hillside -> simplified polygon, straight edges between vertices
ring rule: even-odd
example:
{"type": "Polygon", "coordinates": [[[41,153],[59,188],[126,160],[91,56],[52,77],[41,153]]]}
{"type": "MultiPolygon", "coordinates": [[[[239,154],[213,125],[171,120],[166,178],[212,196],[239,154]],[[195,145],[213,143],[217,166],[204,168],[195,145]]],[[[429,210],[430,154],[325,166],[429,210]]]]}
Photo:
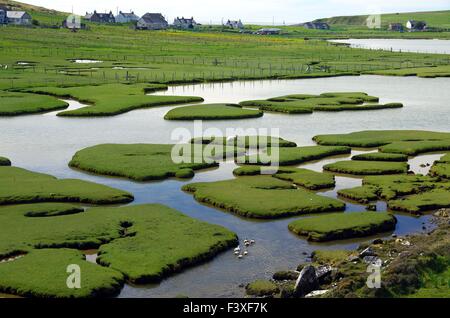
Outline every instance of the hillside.
{"type": "MultiPolygon", "coordinates": [[[[382,14],[382,26],[386,28],[389,23],[401,23],[405,24],[409,19],[417,20],[421,20],[426,21],[429,26],[435,28],[439,28],[450,29],[450,10],[445,11],[438,11],[418,12],[402,13],[382,14]]],[[[368,15],[357,15],[355,16],[338,16],[329,18],[325,18],[316,20],[317,21],[329,23],[331,25],[336,25],[361,26],[365,26],[368,15]]]]}
{"type": "Polygon", "coordinates": [[[33,19],[37,20],[41,24],[46,24],[50,25],[57,24],[59,25],[63,19],[69,15],[69,13],[62,12],[45,8],[15,1],[7,0],[0,0],[0,7],[5,7],[9,10],[26,11],[32,15],[33,19]]]}

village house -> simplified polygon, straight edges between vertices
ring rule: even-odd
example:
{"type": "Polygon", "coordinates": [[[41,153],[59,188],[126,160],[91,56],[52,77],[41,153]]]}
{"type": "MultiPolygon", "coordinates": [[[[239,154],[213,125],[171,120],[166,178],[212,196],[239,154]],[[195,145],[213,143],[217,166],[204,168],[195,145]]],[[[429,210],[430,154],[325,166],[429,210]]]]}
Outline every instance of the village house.
{"type": "Polygon", "coordinates": [[[184,29],[192,29],[196,27],[198,25],[192,16],[190,19],[182,17],[183,18],[176,17],[178,18],[174,19],[174,24],[173,22],[174,27],[184,29]]]}
{"type": "Polygon", "coordinates": [[[390,31],[403,32],[404,30],[404,28],[402,24],[400,23],[390,23],[388,29],[390,31]]]}
{"type": "Polygon", "coordinates": [[[314,29],[325,30],[329,30],[330,28],[330,27],[327,23],[321,22],[306,22],[308,23],[304,23],[303,26],[308,29],[314,29]]]}
{"type": "Polygon", "coordinates": [[[244,26],[241,20],[235,21],[237,20],[232,21],[234,20],[228,20],[226,24],[224,25],[226,26],[233,29],[243,29],[244,27],[244,26]]]}
{"type": "Polygon", "coordinates": [[[91,22],[100,23],[115,23],[115,18],[111,10],[109,13],[97,13],[97,11],[92,12],[94,13],[86,13],[85,17],[84,18],[89,21],[91,22]]]}
{"type": "Polygon", "coordinates": [[[6,14],[7,18],[7,22],[8,24],[19,25],[31,25],[32,23],[32,19],[31,15],[24,11],[7,11],[6,14]]]}
{"type": "Polygon", "coordinates": [[[408,29],[411,31],[422,31],[426,30],[427,26],[426,22],[422,21],[408,20],[406,24],[407,29],[408,29]]]}
{"type": "Polygon", "coordinates": [[[7,19],[6,10],[5,10],[1,8],[0,9],[0,24],[7,24],[7,19]]]}
{"type": "Polygon", "coordinates": [[[145,15],[140,18],[137,22],[136,28],[138,29],[147,30],[156,30],[167,29],[168,27],[168,23],[161,13],[146,13],[145,15]]]}
{"type": "Polygon", "coordinates": [[[262,35],[279,35],[281,33],[281,29],[277,28],[262,28],[255,32],[255,34],[262,35]]]}
{"type": "Polygon", "coordinates": [[[132,10],[130,13],[127,13],[120,11],[118,15],[115,18],[115,22],[118,23],[125,23],[136,22],[140,19],[139,18],[137,15],[136,16],[132,10]]]}

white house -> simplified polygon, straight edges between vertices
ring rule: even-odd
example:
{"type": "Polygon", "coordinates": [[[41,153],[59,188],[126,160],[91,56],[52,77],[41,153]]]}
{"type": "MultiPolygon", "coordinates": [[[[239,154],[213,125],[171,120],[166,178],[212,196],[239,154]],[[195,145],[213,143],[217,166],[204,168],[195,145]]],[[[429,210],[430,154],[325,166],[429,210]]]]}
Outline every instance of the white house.
{"type": "Polygon", "coordinates": [[[7,11],[7,20],[8,24],[19,25],[31,25],[32,23],[32,19],[31,15],[24,11],[7,11]]]}
{"type": "Polygon", "coordinates": [[[427,26],[426,22],[422,21],[408,20],[406,24],[407,29],[408,29],[411,31],[422,31],[426,29],[427,27],[427,26]]]}
{"type": "Polygon", "coordinates": [[[118,15],[115,18],[115,22],[118,23],[124,23],[137,22],[139,19],[140,18],[136,15],[135,15],[133,11],[129,13],[127,13],[120,11],[118,15]]]}
{"type": "Polygon", "coordinates": [[[226,24],[226,26],[234,29],[243,29],[244,27],[244,26],[241,20],[236,21],[228,20],[226,24]]]}

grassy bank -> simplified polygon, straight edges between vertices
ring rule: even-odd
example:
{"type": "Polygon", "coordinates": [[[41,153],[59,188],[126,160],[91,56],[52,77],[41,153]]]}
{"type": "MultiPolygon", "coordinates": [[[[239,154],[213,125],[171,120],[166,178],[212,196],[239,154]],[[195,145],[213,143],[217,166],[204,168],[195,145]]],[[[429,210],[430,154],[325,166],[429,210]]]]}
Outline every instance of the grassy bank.
{"type": "Polygon", "coordinates": [[[325,171],[329,171],[337,173],[356,175],[373,175],[396,174],[408,173],[408,164],[401,162],[372,161],[362,161],[350,160],[348,161],[341,161],[325,165],[323,168],[325,171]]]}
{"type": "Polygon", "coordinates": [[[50,96],[46,96],[34,94],[21,93],[17,92],[13,93],[0,91],[0,98],[1,102],[0,111],[0,116],[14,116],[32,114],[41,113],[59,110],[64,109],[68,107],[67,103],[50,96]]]}
{"type": "Polygon", "coordinates": [[[189,106],[176,108],[170,111],[165,115],[164,119],[169,120],[222,120],[241,119],[262,117],[263,113],[260,111],[244,109],[238,105],[232,104],[206,104],[204,105],[189,106]]]}

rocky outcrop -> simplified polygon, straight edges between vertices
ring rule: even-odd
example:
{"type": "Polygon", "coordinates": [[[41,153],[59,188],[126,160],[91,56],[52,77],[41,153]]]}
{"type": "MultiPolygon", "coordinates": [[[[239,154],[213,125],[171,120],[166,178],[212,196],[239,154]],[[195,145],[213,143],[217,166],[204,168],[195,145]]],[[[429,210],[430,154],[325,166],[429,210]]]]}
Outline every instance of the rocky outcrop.
{"type": "Polygon", "coordinates": [[[294,290],[295,296],[299,297],[303,297],[315,290],[319,289],[319,283],[315,267],[311,265],[308,265],[303,268],[296,282],[294,290]]]}

